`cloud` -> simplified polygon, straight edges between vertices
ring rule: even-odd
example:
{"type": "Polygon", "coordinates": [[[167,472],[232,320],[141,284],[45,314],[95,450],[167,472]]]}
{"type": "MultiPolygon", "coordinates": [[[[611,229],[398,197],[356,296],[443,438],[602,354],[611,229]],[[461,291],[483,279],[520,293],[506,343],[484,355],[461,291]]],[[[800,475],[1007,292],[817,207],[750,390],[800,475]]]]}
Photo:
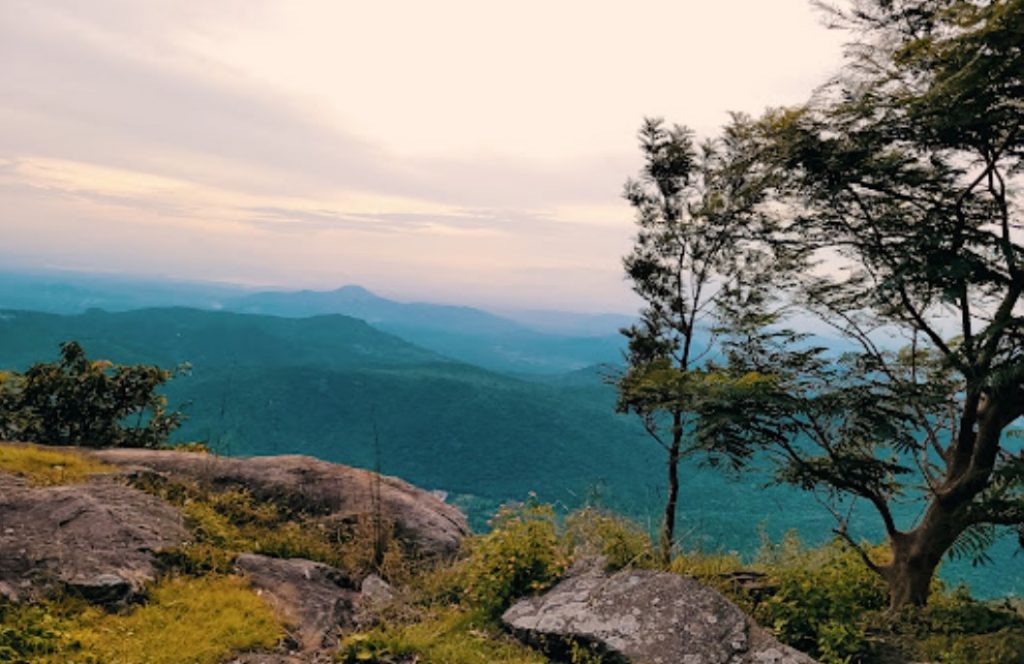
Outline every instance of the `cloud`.
{"type": "MultiPolygon", "coordinates": [[[[134,0],[9,0],[0,4],[0,219],[7,253],[103,269],[153,271],[184,277],[313,286],[355,281],[379,288],[430,289],[501,293],[503,297],[629,300],[618,265],[632,234],[630,213],[619,197],[623,180],[640,166],[633,133],[643,113],[677,114],[711,127],[745,93],[756,99],[780,83],[800,90],[810,52],[750,21],[704,29],[728,11],[672,1],[633,9],[532,2],[487,11],[480,3],[400,4],[309,2],[134,0]],[[593,21],[593,30],[580,30],[583,16],[593,21]],[[689,11],[695,25],[677,20],[689,11]],[[764,78],[772,62],[779,74],[764,78]]],[[[791,21],[801,0],[750,11],[791,21]]]]}

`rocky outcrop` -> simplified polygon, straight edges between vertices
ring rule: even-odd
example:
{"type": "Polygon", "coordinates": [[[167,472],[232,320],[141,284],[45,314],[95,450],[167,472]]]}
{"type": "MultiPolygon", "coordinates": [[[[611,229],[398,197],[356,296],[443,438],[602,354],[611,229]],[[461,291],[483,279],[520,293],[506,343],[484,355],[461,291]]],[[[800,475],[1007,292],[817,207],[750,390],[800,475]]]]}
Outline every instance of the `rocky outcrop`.
{"type": "Polygon", "coordinates": [[[0,473],[0,596],[16,600],[33,598],[59,589],[70,590],[96,602],[108,604],[126,601],[142,591],[144,584],[155,579],[156,571],[155,551],[183,543],[188,538],[180,514],[170,506],[156,498],[107,478],[83,484],[35,489],[18,479],[0,473]]]}
{"type": "Polygon", "coordinates": [[[290,627],[296,650],[308,654],[336,645],[339,630],[353,625],[353,604],[358,594],[350,578],[342,571],[326,565],[303,559],[280,559],[254,554],[243,554],[236,559],[236,568],[278,613],[290,627]]]}
{"type": "Polygon", "coordinates": [[[503,623],[527,642],[551,649],[567,648],[573,643],[590,646],[603,654],[606,661],[645,664],[815,664],[811,658],[780,643],[752,622],[740,609],[719,593],[694,580],[673,574],[636,570],[626,570],[610,575],[594,568],[563,581],[542,596],[520,600],[503,615],[503,623]]]}
{"type": "Polygon", "coordinates": [[[182,476],[219,487],[243,486],[261,499],[278,501],[334,519],[349,519],[375,512],[373,494],[379,490],[379,510],[382,517],[395,524],[397,536],[421,552],[430,555],[450,555],[456,551],[461,541],[469,532],[465,517],[459,509],[445,503],[433,494],[394,477],[381,477],[377,485],[371,472],[298,455],[244,458],[219,457],[207,454],[135,449],[110,449],[93,453],[100,460],[117,465],[143,467],[163,474],[182,476]]]}

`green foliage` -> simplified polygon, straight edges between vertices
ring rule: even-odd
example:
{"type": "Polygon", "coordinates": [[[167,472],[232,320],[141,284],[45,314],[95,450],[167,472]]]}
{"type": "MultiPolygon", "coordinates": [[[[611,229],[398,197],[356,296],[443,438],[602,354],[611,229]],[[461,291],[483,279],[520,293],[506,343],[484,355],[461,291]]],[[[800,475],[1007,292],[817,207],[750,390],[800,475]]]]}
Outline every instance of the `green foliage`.
{"type": "Polygon", "coordinates": [[[606,559],[607,570],[616,570],[628,567],[639,567],[650,566],[655,563],[655,555],[649,533],[636,523],[611,512],[594,508],[584,508],[568,515],[565,520],[563,536],[574,555],[581,553],[601,555],[606,559]]]}
{"type": "Polygon", "coordinates": [[[621,330],[628,340],[627,371],[617,379],[619,412],[637,414],[647,432],[668,455],[668,488],[660,537],[661,561],[668,563],[674,546],[677,501],[679,493],[678,467],[681,459],[699,449],[698,440],[692,435],[694,424],[701,416],[698,395],[703,376],[703,358],[710,349],[707,334],[717,301],[730,291],[746,270],[736,259],[745,244],[741,224],[756,219],[755,207],[763,195],[744,184],[744,179],[734,177],[732,162],[740,158],[735,150],[736,142],[727,138],[696,145],[692,130],[679,126],[667,127],[661,119],[646,118],[638,134],[644,162],[639,178],[627,181],[623,194],[633,208],[638,231],[631,251],[622,261],[633,290],[643,301],[639,322],[621,330]]]}
{"type": "Polygon", "coordinates": [[[157,554],[166,566],[190,574],[229,573],[238,554],[248,552],[284,558],[305,558],[348,570],[355,576],[375,572],[392,582],[407,579],[417,564],[394,535],[394,524],[386,520],[379,527],[384,536],[382,556],[378,557],[371,535],[373,517],[364,515],[345,522],[326,523],[313,514],[268,500],[260,500],[244,489],[212,489],[195,482],[170,481],[154,476],[142,476],[134,480],[134,486],[179,506],[193,539],[184,545],[163,550],[157,554]]]}
{"type": "Polygon", "coordinates": [[[957,588],[953,592],[936,594],[932,602],[922,611],[903,611],[890,629],[891,637],[902,645],[903,649],[918,659],[940,662],[946,664],[1024,664],[1024,617],[1011,606],[974,601],[965,588],[957,588]]]}
{"type": "MultiPolygon", "coordinates": [[[[1024,465],[1002,432],[1024,413],[1024,245],[1021,241],[1020,183],[1024,167],[1024,54],[1024,0],[861,0],[845,3],[820,3],[834,25],[850,30],[847,67],[801,106],[771,110],[760,121],[735,115],[722,137],[737,142],[724,169],[758,194],[760,219],[726,210],[726,224],[751,241],[736,258],[754,266],[745,285],[721,298],[719,331],[726,373],[736,378],[754,370],[774,378],[752,389],[726,390],[702,403],[697,440],[741,466],[754,457],[773,460],[777,480],[820,495],[839,518],[839,533],[849,531],[837,504],[862,499],[875,510],[893,551],[885,572],[893,606],[926,604],[935,567],[957,540],[956,553],[978,556],[993,541],[996,527],[1020,529],[1024,523],[1024,465]],[[808,316],[819,319],[844,339],[849,352],[829,353],[786,325],[805,328],[808,316]],[[919,518],[901,529],[895,512],[915,500],[919,518]],[[907,349],[893,349],[892,339],[907,339],[907,349]]],[[[836,642],[848,640],[836,629],[836,642]]]]}
{"type": "Polygon", "coordinates": [[[81,482],[94,474],[114,472],[116,467],[96,461],[80,454],[46,449],[31,445],[0,444],[0,471],[25,478],[30,484],[37,486],[48,486],[81,482]]]}
{"type": "Polygon", "coordinates": [[[155,391],[173,376],[172,372],[153,366],[138,365],[132,366],[115,365],[111,362],[89,360],[81,346],[74,341],[61,344],[61,358],[57,363],[37,363],[20,375],[6,374],[0,378],[0,438],[58,445],[101,447],[159,447],[165,445],[171,433],[180,426],[183,418],[181,413],[166,410],[167,399],[155,391]]]}
{"type": "Polygon", "coordinates": [[[532,499],[525,504],[501,508],[492,521],[493,528],[488,534],[471,539],[467,544],[468,556],[460,563],[459,578],[464,596],[469,605],[480,608],[493,614],[499,614],[517,597],[542,591],[555,583],[565,572],[569,563],[568,555],[559,537],[554,510],[548,505],[539,504],[532,499]]]}
{"type": "Polygon", "coordinates": [[[274,647],[285,634],[279,620],[259,596],[238,577],[211,576],[203,578],[171,578],[151,588],[147,602],[122,613],[111,613],[78,600],[54,600],[34,605],[12,605],[0,603],[0,662],[43,664],[104,664],[116,662],[127,664],[217,664],[239,651],[274,647]]]}
{"type": "Polygon", "coordinates": [[[789,535],[780,546],[766,548],[762,555],[762,563],[775,590],[769,597],[755,605],[753,615],[758,622],[772,629],[778,638],[785,643],[811,654],[827,664],[862,661],[869,651],[865,615],[869,612],[881,610],[887,606],[887,591],[884,582],[864,565],[857,553],[843,543],[835,541],[819,549],[804,549],[794,535],[789,535]]]}
{"type": "Polygon", "coordinates": [[[44,606],[14,605],[0,600],[0,662],[13,662],[17,663],[37,661],[39,657],[57,652],[63,647],[68,638],[63,622],[44,606]]]}
{"type": "Polygon", "coordinates": [[[485,611],[453,608],[435,609],[415,623],[401,625],[385,624],[370,631],[349,636],[341,645],[336,659],[347,664],[379,664],[417,661],[426,664],[538,664],[548,661],[542,655],[520,644],[499,630],[485,611]]]}
{"type": "Polygon", "coordinates": [[[96,608],[88,608],[70,624],[70,634],[83,654],[92,655],[100,662],[124,662],[134,664],[177,664],[181,662],[196,664],[215,664],[225,661],[231,654],[245,650],[274,647],[284,635],[280,622],[263,600],[240,579],[235,577],[210,576],[202,578],[180,578],[168,580],[153,588],[147,603],[123,615],[113,615],[96,608]]]}

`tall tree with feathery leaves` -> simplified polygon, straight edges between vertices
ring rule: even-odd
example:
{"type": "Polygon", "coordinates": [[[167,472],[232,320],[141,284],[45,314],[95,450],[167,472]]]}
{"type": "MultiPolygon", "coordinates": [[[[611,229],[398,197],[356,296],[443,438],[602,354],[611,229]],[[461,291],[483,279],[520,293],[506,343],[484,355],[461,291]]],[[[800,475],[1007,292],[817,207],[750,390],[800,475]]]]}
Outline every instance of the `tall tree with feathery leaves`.
{"type": "Polygon", "coordinates": [[[980,555],[1001,529],[1016,529],[1024,545],[1024,450],[1008,430],[1024,413],[1024,266],[1020,189],[1024,163],[1024,0],[857,0],[844,9],[827,9],[836,26],[852,29],[856,39],[847,52],[849,68],[802,106],[769,112],[747,132],[746,156],[759,164],[771,221],[756,230],[786,261],[765,273],[762,283],[776,288],[751,307],[730,303],[722,308],[726,381],[702,395],[699,445],[724,453],[740,463],[760,453],[777,462],[778,479],[821,493],[838,520],[836,533],[861,552],[864,562],[887,582],[893,607],[926,604],[936,569],[946,554],[980,555]],[[873,508],[887,537],[892,556],[874,560],[848,530],[851,501],[864,501],[873,508]],[[793,309],[829,324],[852,348],[839,356],[814,347],[813,339],[783,329],[793,309]],[[897,505],[918,502],[916,516],[897,505]]]}

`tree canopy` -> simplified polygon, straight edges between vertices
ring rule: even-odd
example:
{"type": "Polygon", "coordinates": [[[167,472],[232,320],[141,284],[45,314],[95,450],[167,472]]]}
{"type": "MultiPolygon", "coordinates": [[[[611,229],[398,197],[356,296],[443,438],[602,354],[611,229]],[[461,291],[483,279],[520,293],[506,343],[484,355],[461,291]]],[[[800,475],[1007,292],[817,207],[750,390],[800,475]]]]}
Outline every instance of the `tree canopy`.
{"type": "Polygon", "coordinates": [[[158,447],[167,443],[170,435],[182,422],[183,414],[166,410],[166,398],[155,391],[175,374],[171,371],[147,365],[126,366],[88,359],[84,350],[77,342],[70,341],[61,345],[61,358],[56,363],[36,363],[23,374],[7,373],[0,376],[0,439],[59,445],[99,447],[158,447]]]}
{"type": "Polygon", "coordinates": [[[846,69],[801,106],[771,110],[757,120],[736,116],[725,134],[743,139],[732,169],[760,194],[756,214],[733,218],[740,257],[772,253],[775,261],[751,260],[745,284],[717,306],[722,357],[714,362],[720,380],[705,383],[695,403],[698,447],[741,466],[755,456],[774,460],[778,480],[819,492],[837,518],[837,530],[889,584],[893,606],[926,602],[935,568],[947,552],[979,554],[1000,528],[1016,528],[1024,536],[1024,453],[1007,428],[1024,413],[1024,248],[1021,244],[1019,185],[1024,167],[1024,4],[1021,0],[858,0],[846,8],[825,10],[834,25],[850,30],[846,69]],[[889,539],[891,560],[874,560],[849,533],[850,504],[863,500],[874,508],[889,539]],[[826,324],[845,351],[823,348],[810,335],[793,332],[813,319],[826,324]],[[920,502],[920,516],[905,523],[895,504],[920,502]]]}

